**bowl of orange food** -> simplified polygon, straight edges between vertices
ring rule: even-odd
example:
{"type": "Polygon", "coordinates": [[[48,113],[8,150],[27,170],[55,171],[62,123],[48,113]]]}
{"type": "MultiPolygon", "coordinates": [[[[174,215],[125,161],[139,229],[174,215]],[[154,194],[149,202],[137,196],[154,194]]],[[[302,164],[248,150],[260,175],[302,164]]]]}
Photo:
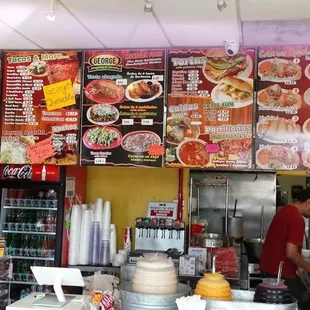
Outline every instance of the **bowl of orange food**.
{"type": "Polygon", "coordinates": [[[199,139],[187,139],[178,145],[176,153],[178,159],[182,165],[189,167],[205,167],[209,164],[210,160],[210,155],[211,154],[207,153],[206,148],[207,142],[204,141],[199,139]]]}
{"type": "Polygon", "coordinates": [[[188,139],[198,138],[200,134],[200,127],[197,125],[192,124],[192,122],[191,118],[187,117],[169,117],[167,120],[167,142],[169,145],[176,146],[188,139]]]}

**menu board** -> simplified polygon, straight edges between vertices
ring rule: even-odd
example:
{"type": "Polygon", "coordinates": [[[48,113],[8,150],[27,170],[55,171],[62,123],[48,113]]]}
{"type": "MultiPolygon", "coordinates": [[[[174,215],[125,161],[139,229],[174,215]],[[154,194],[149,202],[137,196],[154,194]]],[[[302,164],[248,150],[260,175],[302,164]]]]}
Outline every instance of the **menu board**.
{"type": "Polygon", "coordinates": [[[84,95],[82,116],[81,157],[81,165],[146,166],[161,167],[164,153],[163,140],[163,130],[165,82],[165,63],[166,51],[162,49],[144,50],[113,50],[85,51],[84,69],[84,95]]]}
{"type": "Polygon", "coordinates": [[[212,48],[198,49],[169,49],[168,64],[169,74],[166,146],[165,154],[167,167],[190,167],[236,169],[250,169],[252,165],[252,137],[253,93],[254,49],[250,48],[241,49],[235,56],[228,56],[224,49],[212,48]]]}
{"type": "Polygon", "coordinates": [[[81,53],[74,51],[13,51],[5,53],[4,62],[4,70],[2,94],[1,142],[0,163],[9,164],[40,164],[63,165],[77,165],[78,148],[78,140],[80,96],[81,53]]]}
{"type": "Polygon", "coordinates": [[[310,46],[268,46],[259,48],[258,59],[257,117],[256,132],[256,166],[258,169],[273,170],[305,170],[310,169],[310,46]]]}

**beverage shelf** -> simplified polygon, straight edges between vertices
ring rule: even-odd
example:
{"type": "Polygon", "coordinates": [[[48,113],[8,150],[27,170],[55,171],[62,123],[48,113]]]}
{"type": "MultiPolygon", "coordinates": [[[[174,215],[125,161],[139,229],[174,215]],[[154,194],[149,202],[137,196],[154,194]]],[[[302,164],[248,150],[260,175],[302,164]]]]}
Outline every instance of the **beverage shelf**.
{"type": "Polygon", "coordinates": [[[7,233],[22,234],[39,235],[51,235],[55,236],[56,234],[56,232],[39,232],[27,231],[23,231],[7,230],[2,230],[3,233],[7,233]]]}
{"type": "Polygon", "coordinates": [[[14,259],[27,260],[33,260],[48,261],[54,261],[54,258],[52,257],[36,257],[20,256],[10,256],[14,259]]]}
{"type": "Polygon", "coordinates": [[[30,210],[47,211],[57,211],[57,208],[41,207],[26,207],[10,206],[3,206],[4,209],[13,209],[26,210],[30,210]]]}

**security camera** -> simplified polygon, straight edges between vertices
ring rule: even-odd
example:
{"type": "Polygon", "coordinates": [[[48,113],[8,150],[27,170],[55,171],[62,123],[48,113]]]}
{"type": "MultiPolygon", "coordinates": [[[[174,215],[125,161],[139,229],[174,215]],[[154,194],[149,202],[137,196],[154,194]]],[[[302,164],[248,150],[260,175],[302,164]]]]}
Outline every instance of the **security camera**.
{"type": "Polygon", "coordinates": [[[228,56],[232,56],[236,55],[239,51],[239,47],[240,47],[239,43],[235,41],[226,41],[225,44],[225,51],[228,56]]]}

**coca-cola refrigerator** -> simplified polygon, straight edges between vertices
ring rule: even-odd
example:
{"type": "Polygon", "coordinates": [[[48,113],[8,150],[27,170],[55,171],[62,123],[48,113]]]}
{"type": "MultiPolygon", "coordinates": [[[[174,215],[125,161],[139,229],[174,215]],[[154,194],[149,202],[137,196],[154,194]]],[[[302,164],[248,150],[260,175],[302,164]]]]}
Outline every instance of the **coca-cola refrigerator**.
{"type": "Polygon", "coordinates": [[[75,167],[15,165],[0,165],[0,199],[1,203],[0,234],[6,239],[6,247],[5,254],[13,258],[13,277],[11,281],[12,300],[15,300],[34,291],[39,292],[43,291],[48,292],[52,288],[38,286],[30,270],[30,266],[41,266],[54,267],[66,265],[68,246],[67,233],[68,221],[66,217],[70,212],[71,204],[85,200],[86,172],[85,168],[75,167]]]}

